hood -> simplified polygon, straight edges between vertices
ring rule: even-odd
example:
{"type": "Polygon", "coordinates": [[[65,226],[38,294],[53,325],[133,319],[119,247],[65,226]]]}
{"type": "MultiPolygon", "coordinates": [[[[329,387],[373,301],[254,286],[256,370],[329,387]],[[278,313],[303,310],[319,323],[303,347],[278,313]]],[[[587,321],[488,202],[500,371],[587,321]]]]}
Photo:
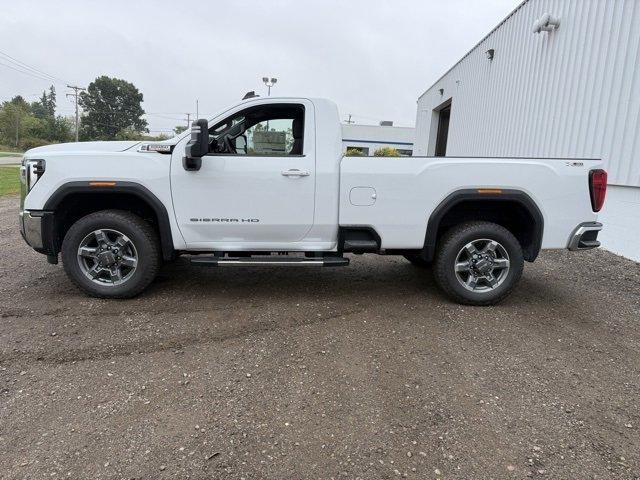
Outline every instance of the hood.
{"type": "Polygon", "coordinates": [[[141,143],[140,141],[96,141],[94,142],[85,142],[67,143],[53,144],[31,149],[25,152],[25,156],[37,155],[54,152],[56,153],[63,152],[119,152],[127,150],[141,143]]]}

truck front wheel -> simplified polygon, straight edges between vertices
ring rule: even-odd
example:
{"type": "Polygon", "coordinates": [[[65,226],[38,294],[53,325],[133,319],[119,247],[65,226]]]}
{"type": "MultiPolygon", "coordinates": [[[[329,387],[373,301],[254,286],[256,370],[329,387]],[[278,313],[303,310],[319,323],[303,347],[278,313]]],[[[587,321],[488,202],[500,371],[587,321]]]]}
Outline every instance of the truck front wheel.
{"type": "Polygon", "coordinates": [[[513,234],[502,226],[489,222],[467,222],[451,228],[438,242],[434,263],[434,272],[435,280],[447,295],[457,302],[470,305],[491,305],[499,302],[511,293],[521,276],[524,264],[522,248],[513,234]]]}
{"type": "Polygon", "coordinates": [[[129,298],[138,294],[152,282],[158,272],[161,261],[158,238],[153,228],[141,218],[129,212],[116,210],[104,210],[87,215],[73,224],[66,234],[62,246],[62,257],[65,271],[74,284],[89,295],[101,298],[129,298]]]}

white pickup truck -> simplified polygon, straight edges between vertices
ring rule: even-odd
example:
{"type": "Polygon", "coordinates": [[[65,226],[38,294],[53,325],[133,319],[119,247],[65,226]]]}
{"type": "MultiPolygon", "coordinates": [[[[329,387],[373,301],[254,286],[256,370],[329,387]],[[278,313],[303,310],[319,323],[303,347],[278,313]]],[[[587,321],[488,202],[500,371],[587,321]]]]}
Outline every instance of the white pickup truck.
{"type": "Polygon", "coordinates": [[[368,157],[343,157],[337,105],[322,98],[251,98],[218,113],[211,119],[194,122],[192,130],[170,140],[156,143],[126,142],[95,142],[52,145],[28,150],[23,159],[20,225],[25,242],[56,264],[60,253],[68,277],[87,294],[107,298],[126,298],[141,293],[153,280],[163,262],[188,253],[193,264],[204,266],[242,265],[343,266],[350,262],[344,253],[402,255],[419,268],[431,265],[437,282],[452,299],[465,304],[486,305],[500,301],[513,289],[522,274],[524,261],[534,262],[541,248],[579,250],[599,247],[597,215],[605,199],[606,175],[599,160],[550,158],[368,157]]]}

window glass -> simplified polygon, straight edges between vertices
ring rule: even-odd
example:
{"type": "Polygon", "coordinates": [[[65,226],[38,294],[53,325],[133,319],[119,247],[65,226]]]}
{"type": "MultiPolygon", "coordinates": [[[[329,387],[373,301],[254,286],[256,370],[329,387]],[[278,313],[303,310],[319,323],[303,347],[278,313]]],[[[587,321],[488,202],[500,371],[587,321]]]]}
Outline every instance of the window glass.
{"type": "Polygon", "coordinates": [[[220,122],[209,129],[210,146],[209,153],[220,154],[266,156],[303,155],[304,106],[291,104],[272,104],[253,107],[242,111],[220,122]]]}
{"type": "Polygon", "coordinates": [[[260,122],[247,129],[245,133],[247,140],[247,154],[252,155],[286,155],[290,154],[293,144],[293,140],[292,127],[293,119],[278,119],[260,122]]]}

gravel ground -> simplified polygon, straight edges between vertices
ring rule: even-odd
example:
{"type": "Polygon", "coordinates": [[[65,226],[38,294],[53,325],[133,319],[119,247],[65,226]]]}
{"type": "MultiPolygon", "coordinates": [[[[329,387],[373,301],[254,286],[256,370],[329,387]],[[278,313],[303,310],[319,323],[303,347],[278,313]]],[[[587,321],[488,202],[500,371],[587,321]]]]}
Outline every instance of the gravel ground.
{"type": "Polygon", "coordinates": [[[343,269],[197,269],[182,259],[165,268],[160,278],[139,298],[126,301],[105,301],[88,298],[74,289],[59,266],[52,266],[23,243],[16,228],[17,198],[0,198],[0,470],[2,478],[386,478],[640,478],[640,265],[603,251],[572,254],[564,251],[544,253],[535,264],[527,264],[519,289],[499,307],[486,308],[461,307],[442,298],[427,271],[417,269],[401,258],[353,257],[351,267],[343,269]]]}

